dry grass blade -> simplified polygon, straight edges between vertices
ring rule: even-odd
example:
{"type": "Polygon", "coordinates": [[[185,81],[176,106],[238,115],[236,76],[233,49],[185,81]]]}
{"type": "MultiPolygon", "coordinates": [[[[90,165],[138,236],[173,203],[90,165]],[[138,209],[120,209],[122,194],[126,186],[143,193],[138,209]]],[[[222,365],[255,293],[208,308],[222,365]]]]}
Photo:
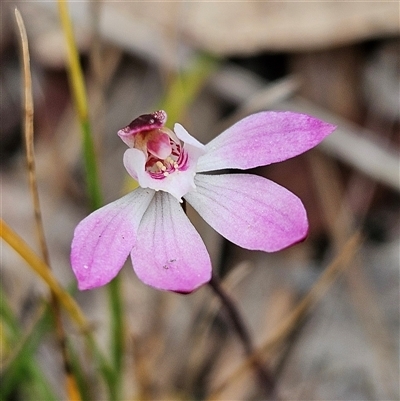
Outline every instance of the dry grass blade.
{"type": "Polygon", "coordinates": [[[49,264],[48,248],[47,247],[44,232],[38,191],[37,186],[35,162],[34,149],[34,130],[33,123],[34,109],[32,93],[32,82],[30,68],[30,62],[28,42],[27,36],[23,20],[21,15],[17,9],[15,9],[15,14],[21,38],[21,42],[23,66],[24,98],[23,104],[24,116],[24,135],[26,154],[27,165],[29,180],[29,185],[32,197],[37,234],[42,255],[44,261],[49,264]]]}
{"type": "MultiPolygon", "coordinates": [[[[34,109],[32,91],[32,81],[30,69],[30,62],[28,42],[26,31],[22,17],[18,9],[15,9],[15,14],[21,38],[21,42],[23,65],[24,89],[24,132],[27,164],[28,168],[29,183],[32,199],[34,211],[36,230],[42,255],[44,261],[50,269],[50,265],[48,248],[46,242],[42,219],[36,175],[34,147],[34,128],[33,123],[34,109]]],[[[56,333],[63,360],[65,378],[66,392],[71,400],[80,400],[80,397],[76,380],[73,375],[66,344],[66,336],[61,317],[60,304],[53,291],[51,297],[51,304],[56,326],[56,333]]]]}
{"type": "Polygon", "coordinates": [[[272,349],[281,343],[295,330],[299,323],[306,315],[312,306],[316,304],[324,295],[339,274],[343,272],[350,264],[361,244],[361,236],[359,232],[355,232],[347,242],[339,254],[325,270],[320,277],[307,294],[287,318],[275,330],[258,350],[238,367],[234,372],[209,395],[208,400],[215,400],[219,399],[222,392],[233,382],[250,368],[254,360],[264,356],[272,349]]]}

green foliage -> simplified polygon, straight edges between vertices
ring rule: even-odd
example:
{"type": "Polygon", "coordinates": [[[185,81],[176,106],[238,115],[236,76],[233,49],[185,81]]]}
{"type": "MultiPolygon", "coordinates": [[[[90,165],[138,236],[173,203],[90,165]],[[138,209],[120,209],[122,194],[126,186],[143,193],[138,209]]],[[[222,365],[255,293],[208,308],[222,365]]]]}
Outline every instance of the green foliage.
{"type": "Polygon", "coordinates": [[[28,401],[44,400],[48,401],[57,400],[56,396],[40,368],[36,360],[36,355],[37,349],[46,334],[48,334],[51,328],[50,308],[47,306],[45,311],[35,323],[28,335],[24,336],[24,330],[9,306],[2,288],[0,286],[0,313],[2,333],[2,348],[7,358],[4,365],[2,363],[0,400],[7,400],[16,397],[28,401]]]}

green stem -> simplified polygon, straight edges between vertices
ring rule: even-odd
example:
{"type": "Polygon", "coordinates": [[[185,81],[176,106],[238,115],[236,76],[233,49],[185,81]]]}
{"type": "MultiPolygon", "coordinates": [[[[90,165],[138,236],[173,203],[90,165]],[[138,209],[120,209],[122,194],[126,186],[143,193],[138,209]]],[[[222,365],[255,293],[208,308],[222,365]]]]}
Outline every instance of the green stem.
{"type": "Polygon", "coordinates": [[[83,154],[85,166],[87,188],[90,201],[91,209],[94,210],[98,208],[102,205],[102,201],[95,149],[89,118],[87,97],[83,74],[73,32],[73,28],[68,11],[66,0],[58,0],[59,11],[60,19],[65,36],[67,45],[67,50],[69,79],[72,93],[73,100],[78,117],[79,122],[81,126],[82,138],[83,154]]]}
{"type": "MultiPolygon", "coordinates": [[[[67,45],[69,76],[74,102],[81,128],[82,134],[82,142],[87,188],[90,201],[91,210],[97,209],[103,205],[95,147],[89,118],[87,96],[84,81],[84,77],[79,58],[79,54],[75,44],[72,25],[65,0],[58,0],[60,19],[66,39],[67,45]]],[[[103,375],[107,382],[109,389],[111,399],[117,399],[119,380],[114,380],[120,376],[121,371],[123,348],[123,332],[122,303],[119,282],[117,277],[108,287],[110,302],[112,323],[111,328],[113,373],[110,374],[109,370],[104,368],[103,363],[103,375]]]]}
{"type": "Polygon", "coordinates": [[[119,276],[116,276],[108,285],[110,301],[111,324],[111,328],[113,336],[111,342],[113,362],[116,372],[121,372],[122,366],[124,343],[124,329],[122,315],[123,308],[121,296],[121,282],[119,276]]]}
{"type": "Polygon", "coordinates": [[[101,194],[99,178],[95,148],[89,120],[85,120],[81,122],[83,149],[83,153],[84,157],[86,178],[87,187],[90,203],[91,210],[95,210],[101,207],[103,203],[101,194]]]}

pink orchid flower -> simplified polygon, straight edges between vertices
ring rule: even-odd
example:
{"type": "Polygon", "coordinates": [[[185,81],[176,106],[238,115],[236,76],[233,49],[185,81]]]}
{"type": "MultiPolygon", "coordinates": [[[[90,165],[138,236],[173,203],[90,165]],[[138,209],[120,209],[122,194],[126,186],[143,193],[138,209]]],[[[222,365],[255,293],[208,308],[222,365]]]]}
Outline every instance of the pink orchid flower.
{"type": "Polygon", "coordinates": [[[138,183],[140,187],[119,199],[95,211],[77,225],[72,243],[71,264],[81,290],[102,286],[112,280],[120,270],[130,254],[134,270],[141,281],[155,288],[183,293],[190,293],[211,279],[212,269],[208,252],[200,236],[185,214],[181,204],[182,198],[188,202],[210,226],[230,241],[244,248],[269,252],[277,251],[303,240],[308,233],[308,223],[305,209],[299,198],[284,188],[265,178],[249,174],[204,174],[211,171],[227,169],[248,169],[286,160],[313,148],[336,128],[332,125],[309,116],[290,112],[262,112],[246,117],[226,130],[206,145],[201,144],[179,124],[175,124],[173,131],[164,126],[167,117],[164,110],[140,116],[117,133],[128,146],[123,159],[126,170],[138,183]]]}

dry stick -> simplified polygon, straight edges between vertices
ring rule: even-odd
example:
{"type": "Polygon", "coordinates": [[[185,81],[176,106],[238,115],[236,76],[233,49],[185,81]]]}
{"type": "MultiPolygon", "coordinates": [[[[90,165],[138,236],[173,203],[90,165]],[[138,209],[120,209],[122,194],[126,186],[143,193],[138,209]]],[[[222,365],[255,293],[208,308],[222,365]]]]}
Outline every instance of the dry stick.
{"type": "MultiPolygon", "coordinates": [[[[193,345],[190,350],[187,363],[190,368],[184,367],[184,371],[188,371],[189,375],[188,382],[193,383],[196,381],[199,370],[204,366],[204,346],[208,346],[205,342],[211,335],[212,326],[211,322],[214,320],[219,310],[219,300],[215,297],[210,299],[206,293],[204,293],[204,297],[198,300],[197,307],[192,315],[192,322],[189,327],[191,327],[188,333],[188,338],[190,338],[193,345]]],[[[224,288],[228,291],[232,290],[250,273],[250,262],[246,261],[236,266],[225,276],[223,282],[224,288]]]]}
{"type": "MultiPolygon", "coordinates": [[[[26,156],[29,180],[29,185],[32,198],[37,235],[43,259],[48,266],[50,266],[49,259],[49,254],[46,242],[43,225],[37,184],[36,175],[33,139],[34,135],[33,120],[34,110],[32,94],[32,82],[30,68],[30,62],[28,42],[26,31],[22,17],[18,9],[15,9],[15,15],[19,30],[21,39],[21,43],[23,64],[24,90],[24,100],[23,104],[24,114],[24,132],[26,151],[26,156]]],[[[54,317],[57,337],[61,350],[66,378],[66,388],[68,396],[72,400],[80,400],[80,396],[75,378],[72,372],[71,363],[68,355],[65,331],[62,323],[60,305],[54,293],[51,291],[51,305],[54,317]]]]}
{"type": "MultiPolygon", "coordinates": [[[[218,278],[214,274],[209,283],[208,283],[223,305],[242,344],[246,354],[249,358],[254,355],[254,348],[252,340],[247,328],[234,302],[223,288],[218,278]]],[[[273,376],[259,359],[258,357],[252,357],[252,364],[256,371],[260,383],[264,388],[269,399],[277,399],[275,380],[273,376]]]]}
{"type": "Polygon", "coordinates": [[[255,360],[260,360],[261,356],[266,354],[290,336],[307,314],[312,306],[316,304],[322,297],[340,273],[341,273],[349,266],[350,262],[354,257],[361,244],[361,237],[359,232],[355,232],[344,246],[339,254],[325,270],[307,294],[298,304],[292,312],[276,329],[268,338],[266,342],[252,353],[247,360],[242,363],[234,372],[209,395],[208,400],[216,400],[228,385],[233,382],[244,373],[255,360]]]}
{"type": "MultiPolygon", "coordinates": [[[[219,299],[224,307],[243,346],[247,356],[250,356],[254,354],[254,348],[251,337],[245,324],[234,302],[223,288],[218,278],[214,274],[208,284],[219,299]]],[[[275,381],[272,375],[262,363],[256,358],[251,362],[256,370],[260,383],[265,389],[267,396],[271,399],[277,399],[275,381]]],[[[186,214],[186,202],[185,199],[181,205],[186,214]]]]}

